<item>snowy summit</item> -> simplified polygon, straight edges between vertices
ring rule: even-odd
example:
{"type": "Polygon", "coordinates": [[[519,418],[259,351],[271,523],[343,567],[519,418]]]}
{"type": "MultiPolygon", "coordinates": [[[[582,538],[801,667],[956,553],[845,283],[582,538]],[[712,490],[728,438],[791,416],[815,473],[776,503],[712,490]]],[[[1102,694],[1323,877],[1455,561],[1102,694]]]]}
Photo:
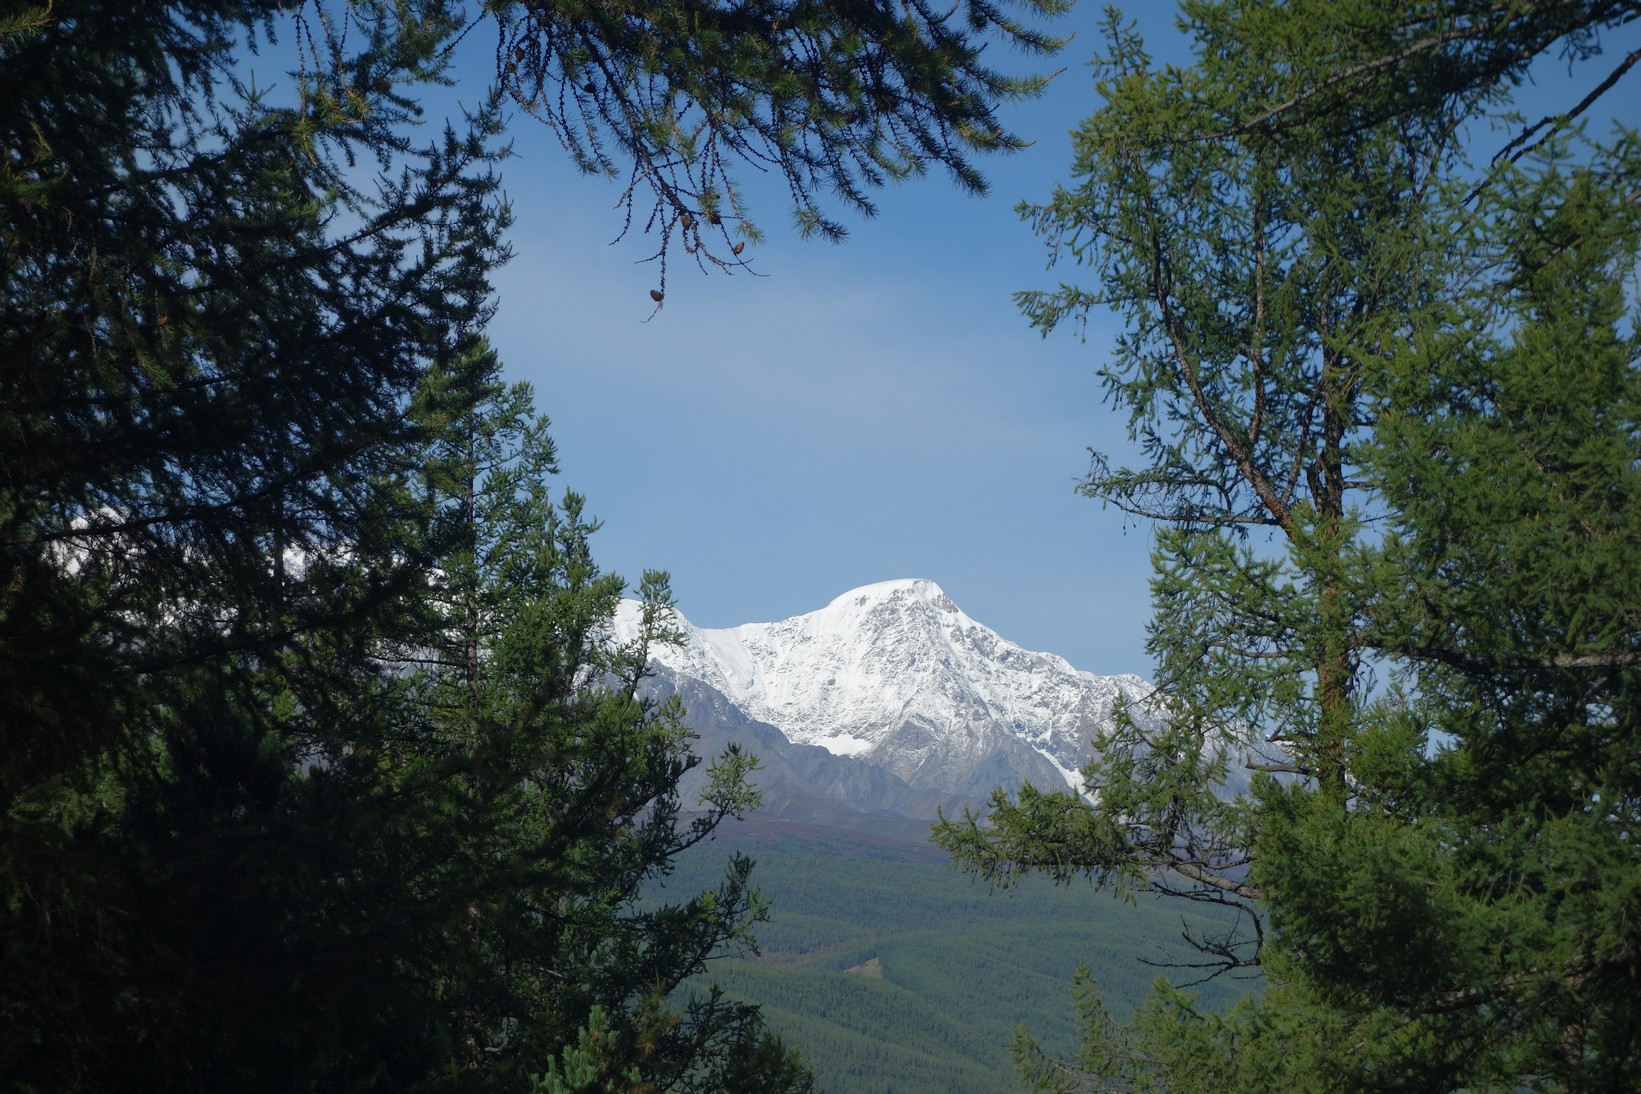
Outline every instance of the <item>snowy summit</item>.
{"type": "MultiPolygon", "coordinates": [[[[922,578],[879,582],[843,594],[819,610],[784,620],[722,629],[699,629],[679,619],[690,640],[684,648],[660,648],[651,655],[664,670],[715,689],[752,719],[774,726],[794,743],[814,745],[885,768],[910,785],[952,789],[983,789],[1028,778],[1042,787],[1057,779],[1080,791],[1076,772],[1089,758],[1089,742],[1120,695],[1136,701],[1148,695],[1152,687],[1135,675],[1099,676],[1077,670],[1058,655],[1024,650],[964,614],[936,583],[922,578]]],[[[637,604],[626,601],[616,620],[617,633],[626,638],[636,634],[637,604]]]]}

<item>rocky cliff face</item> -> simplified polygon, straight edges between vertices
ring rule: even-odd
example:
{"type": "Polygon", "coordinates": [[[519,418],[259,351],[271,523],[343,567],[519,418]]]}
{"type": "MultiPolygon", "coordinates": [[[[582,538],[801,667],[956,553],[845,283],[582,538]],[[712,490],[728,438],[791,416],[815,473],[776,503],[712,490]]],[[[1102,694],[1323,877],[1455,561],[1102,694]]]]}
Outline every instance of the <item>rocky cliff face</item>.
{"type": "MultiPolygon", "coordinates": [[[[680,692],[708,751],[721,741],[741,740],[764,760],[763,790],[773,810],[788,809],[796,820],[833,807],[874,815],[928,819],[936,809],[978,805],[999,785],[1012,789],[1024,781],[1082,789],[1076,772],[1088,759],[1088,743],[1120,697],[1138,702],[1151,687],[1135,676],[1098,676],[1077,670],[1057,655],[1024,650],[965,615],[935,583],[915,579],[884,582],[847,592],[819,611],[776,622],[709,631],[685,623],[687,646],[654,650],[657,689],[680,692]]],[[[618,634],[635,634],[636,605],[628,604],[617,618],[618,634]]]]}

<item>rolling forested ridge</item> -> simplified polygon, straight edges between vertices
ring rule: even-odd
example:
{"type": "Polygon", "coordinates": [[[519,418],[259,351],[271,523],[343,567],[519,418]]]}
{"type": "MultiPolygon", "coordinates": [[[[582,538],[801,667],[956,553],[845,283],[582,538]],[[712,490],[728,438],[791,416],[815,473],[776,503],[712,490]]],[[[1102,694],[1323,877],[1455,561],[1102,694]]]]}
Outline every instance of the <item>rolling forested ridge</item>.
{"type": "MultiPolygon", "coordinates": [[[[733,997],[759,1002],[765,1021],[804,1053],[824,1090],[921,1094],[983,1094],[1016,1088],[1009,1047],[1025,1027],[1046,1046],[1068,1053],[1078,1044],[1074,999],[1081,968],[1095,976],[1112,1010],[1125,1017],[1141,1004],[1158,974],[1178,974],[1182,929],[1198,933],[1223,928],[1230,916],[1210,907],[1182,911],[1151,898],[1132,903],[1094,898],[1083,885],[1068,892],[1045,878],[1031,879],[1002,896],[927,853],[905,856],[866,837],[824,839],[802,829],[778,838],[738,826],[680,859],[677,875],[687,887],[719,867],[724,845],[748,847],[756,859],[759,889],[772,901],[771,920],[758,930],[759,956],[715,962],[704,975],[733,997]]],[[[1202,1008],[1220,1011],[1257,988],[1257,979],[1226,976],[1193,987],[1202,1008]]]]}
{"type": "Polygon", "coordinates": [[[757,799],[750,755],[696,756],[686,710],[643,689],[651,648],[678,640],[665,573],[628,582],[597,565],[595,502],[552,487],[557,455],[530,388],[510,383],[488,338],[495,270],[509,258],[502,113],[549,128],[578,167],[626,182],[618,221],[654,236],[663,304],[669,255],[711,271],[744,264],[761,238],[736,173],[751,166],[783,183],[801,231],[835,239],[880,185],[938,169],[961,189],[982,188],[977,158],[1022,147],[996,109],[1044,86],[986,63],[987,44],[1052,54],[1062,0],[869,0],[380,2],[376,0],[0,0],[0,1087],[9,1090],[808,1091],[805,1041],[838,1069],[901,1069],[949,1089],[1621,1091],[1641,1068],[1641,367],[1641,139],[1614,110],[1637,59],[1635,0],[1189,0],[1180,7],[1190,62],[1159,65],[1120,13],[1106,20],[1094,111],[1074,134],[1071,179],[1022,213],[1068,280],[1017,302],[1044,333],[1111,314],[1122,334],[1091,358],[1132,454],[1095,457],[1080,492],[1153,529],[1156,696],[1100,733],[1084,775],[1093,794],[1008,788],[935,832],[958,866],[1016,897],[916,867],[766,856],[796,912],[771,922],[748,856],[699,854],[757,799]],[[483,38],[496,60],[474,111],[437,127],[416,125],[462,45],[483,38]],[[1168,979],[1131,962],[1162,931],[1188,939],[1168,979]],[[1544,64],[1571,70],[1578,89],[1547,109],[1526,90],[1544,64]],[[1084,879],[1138,901],[1134,923],[1088,908],[1084,879]],[[643,604],[625,641],[607,625],[630,590],[643,604]],[[276,88],[249,78],[250,57],[289,74],[276,88]],[[705,763],[704,792],[683,800],[680,780],[705,763]]]}

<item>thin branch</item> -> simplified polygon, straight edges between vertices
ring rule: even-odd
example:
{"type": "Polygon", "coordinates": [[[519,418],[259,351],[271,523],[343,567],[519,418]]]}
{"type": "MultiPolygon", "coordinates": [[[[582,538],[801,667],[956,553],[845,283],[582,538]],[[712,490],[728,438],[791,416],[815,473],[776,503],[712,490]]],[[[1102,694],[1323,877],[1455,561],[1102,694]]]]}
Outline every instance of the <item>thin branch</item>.
{"type": "Polygon", "coordinates": [[[1253,464],[1251,454],[1245,450],[1208,398],[1195,369],[1168,292],[1168,263],[1163,254],[1160,236],[1153,234],[1151,242],[1152,256],[1152,293],[1164,328],[1167,332],[1176,363],[1204,421],[1218,438],[1242,477],[1254,491],[1279,526],[1286,529],[1291,525],[1291,513],[1265,477],[1253,464]]]}
{"type": "Polygon", "coordinates": [[[1245,757],[1244,770],[1276,774],[1293,774],[1305,777],[1311,777],[1313,773],[1310,768],[1295,764],[1278,762],[1256,762],[1250,753],[1245,757]]]}
{"type": "Polygon", "coordinates": [[[1157,864],[1193,881],[1249,901],[1257,901],[1260,897],[1260,890],[1255,886],[1245,881],[1240,881],[1218,874],[1195,862],[1172,860],[1157,864]]]}
{"type": "Polygon", "coordinates": [[[1455,41],[1489,36],[1494,32],[1492,27],[1465,27],[1434,35],[1412,43],[1395,53],[1369,60],[1342,70],[1307,88],[1298,94],[1235,125],[1216,133],[1197,136],[1191,139],[1213,141],[1247,133],[1301,106],[1335,87],[1354,81],[1364,82],[1398,65],[1416,55],[1455,41]]]}
{"type": "Polygon", "coordinates": [[[1431,646],[1415,645],[1392,651],[1417,659],[1431,660],[1463,669],[1477,671],[1558,669],[1575,670],[1605,670],[1641,667],[1641,652],[1628,651],[1605,653],[1530,655],[1522,654],[1497,656],[1431,646]]]}
{"type": "MultiPolygon", "coordinates": [[[[1556,115],[1547,115],[1529,127],[1525,128],[1491,159],[1491,164],[1496,167],[1502,162],[1515,163],[1541,145],[1553,135],[1582,114],[1632,68],[1641,58],[1641,49],[1627,55],[1602,82],[1569,111],[1556,115]],[[1527,143],[1535,132],[1548,126],[1550,130],[1537,140],[1527,143]]],[[[1479,187],[1466,198],[1466,204],[1479,191],[1479,187]]]]}

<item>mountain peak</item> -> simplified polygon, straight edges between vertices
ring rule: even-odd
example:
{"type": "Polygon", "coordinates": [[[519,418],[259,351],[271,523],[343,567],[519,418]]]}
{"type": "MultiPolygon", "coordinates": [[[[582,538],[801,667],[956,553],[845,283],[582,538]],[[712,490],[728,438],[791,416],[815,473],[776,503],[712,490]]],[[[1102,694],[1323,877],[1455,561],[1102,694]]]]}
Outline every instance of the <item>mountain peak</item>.
{"type": "Polygon", "coordinates": [[[793,624],[810,633],[861,634],[881,630],[912,619],[923,619],[931,625],[943,628],[979,626],[964,614],[938,584],[928,579],[907,578],[889,580],[860,587],[835,598],[824,608],[785,621],[763,625],[773,627],[793,624]]]}
{"type": "Polygon", "coordinates": [[[721,629],[685,628],[690,640],[686,648],[655,650],[655,659],[669,671],[712,687],[755,720],[774,726],[794,743],[818,745],[835,754],[872,759],[912,785],[931,785],[955,777],[953,768],[986,763],[1006,741],[1074,786],[1095,728],[1106,720],[1119,694],[1136,700],[1151,690],[1136,677],[1098,677],[1075,669],[1060,656],[1024,650],[967,616],[935,582],[917,577],[868,584],[839,596],[822,609],[783,620],[721,629]]]}
{"type": "Polygon", "coordinates": [[[851,602],[857,603],[894,598],[898,595],[909,595],[916,600],[955,606],[937,583],[925,578],[899,578],[872,583],[852,590],[834,598],[829,607],[851,602]]]}

